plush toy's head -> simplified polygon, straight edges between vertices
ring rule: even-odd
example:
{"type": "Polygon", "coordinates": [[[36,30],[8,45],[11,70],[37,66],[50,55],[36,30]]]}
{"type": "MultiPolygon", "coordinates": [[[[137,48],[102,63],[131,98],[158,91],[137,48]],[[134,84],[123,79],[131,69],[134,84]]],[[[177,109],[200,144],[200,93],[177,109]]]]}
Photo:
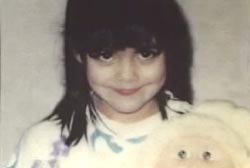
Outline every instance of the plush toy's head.
{"type": "Polygon", "coordinates": [[[225,101],[219,101],[211,100],[194,107],[192,111],[194,112],[192,113],[198,113],[200,114],[209,116],[223,123],[234,130],[236,134],[238,134],[248,147],[250,150],[250,112],[248,109],[240,107],[232,103],[225,101]]]}
{"type": "MultiPolygon", "coordinates": [[[[250,168],[250,162],[249,149],[241,135],[237,133],[234,129],[215,117],[208,114],[202,114],[202,112],[191,112],[190,114],[186,114],[180,117],[163,123],[153,134],[149,136],[142,152],[143,156],[138,161],[136,167],[151,168],[250,168]]],[[[199,111],[203,108],[199,107],[199,111]]]]}

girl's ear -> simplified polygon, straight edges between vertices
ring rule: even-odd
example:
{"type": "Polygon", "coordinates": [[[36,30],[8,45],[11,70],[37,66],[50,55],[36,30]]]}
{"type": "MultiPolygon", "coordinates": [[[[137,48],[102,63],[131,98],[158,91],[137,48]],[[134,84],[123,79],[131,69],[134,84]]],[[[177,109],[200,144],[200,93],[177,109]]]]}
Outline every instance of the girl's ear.
{"type": "Polygon", "coordinates": [[[80,52],[78,52],[74,49],[73,48],[73,53],[74,57],[78,63],[82,64],[83,62],[81,55],[78,53],[80,52]]]}
{"type": "Polygon", "coordinates": [[[83,63],[82,59],[80,55],[81,54],[75,54],[74,56],[78,63],[83,63]]]}

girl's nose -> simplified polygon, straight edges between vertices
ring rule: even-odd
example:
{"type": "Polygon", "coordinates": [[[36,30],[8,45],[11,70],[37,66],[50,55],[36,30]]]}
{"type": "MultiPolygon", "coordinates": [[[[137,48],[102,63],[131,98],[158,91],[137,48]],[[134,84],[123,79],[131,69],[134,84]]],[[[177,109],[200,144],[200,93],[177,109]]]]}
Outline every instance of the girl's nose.
{"type": "Polygon", "coordinates": [[[139,68],[136,63],[136,60],[132,58],[135,56],[131,55],[127,56],[128,55],[123,55],[125,56],[121,56],[119,63],[117,67],[117,79],[121,81],[121,82],[125,82],[129,83],[134,82],[138,79],[138,72],[139,68]]]}

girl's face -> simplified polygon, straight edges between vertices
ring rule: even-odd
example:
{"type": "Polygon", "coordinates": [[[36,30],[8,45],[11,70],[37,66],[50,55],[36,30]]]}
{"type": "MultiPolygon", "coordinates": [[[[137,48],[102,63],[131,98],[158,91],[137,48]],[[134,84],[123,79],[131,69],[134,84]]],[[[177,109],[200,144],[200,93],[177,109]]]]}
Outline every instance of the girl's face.
{"type": "Polygon", "coordinates": [[[94,92],[94,100],[97,110],[114,120],[128,122],[138,121],[147,117],[159,111],[155,96],[162,87],[166,79],[165,58],[164,54],[156,49],[149,49],[142,51],[138,51],[132,48],[125,48],[124,50],[120,50],[113,53],[112,54],[106,51],[95,52],[87,55],[87,75],[90,86],[94,92]]]}

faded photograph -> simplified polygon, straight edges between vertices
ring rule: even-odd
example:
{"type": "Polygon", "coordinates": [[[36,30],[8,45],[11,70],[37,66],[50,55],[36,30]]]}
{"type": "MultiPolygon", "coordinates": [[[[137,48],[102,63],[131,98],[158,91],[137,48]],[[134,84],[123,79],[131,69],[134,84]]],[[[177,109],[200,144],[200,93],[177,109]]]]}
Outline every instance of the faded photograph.
{"type": "Polygon", "coordinates": [[[6,0],[2,2],[1,37],[1,100],[0,133],[0,167],[7,168],[99,168],[104,167],[137,168],[196,168],[250,168],[250,163],[250,3],[246,0],[212,0],[208,1],[162,0],[65,0],[56,1],[42,0],[24,1],[6,0]]]}

